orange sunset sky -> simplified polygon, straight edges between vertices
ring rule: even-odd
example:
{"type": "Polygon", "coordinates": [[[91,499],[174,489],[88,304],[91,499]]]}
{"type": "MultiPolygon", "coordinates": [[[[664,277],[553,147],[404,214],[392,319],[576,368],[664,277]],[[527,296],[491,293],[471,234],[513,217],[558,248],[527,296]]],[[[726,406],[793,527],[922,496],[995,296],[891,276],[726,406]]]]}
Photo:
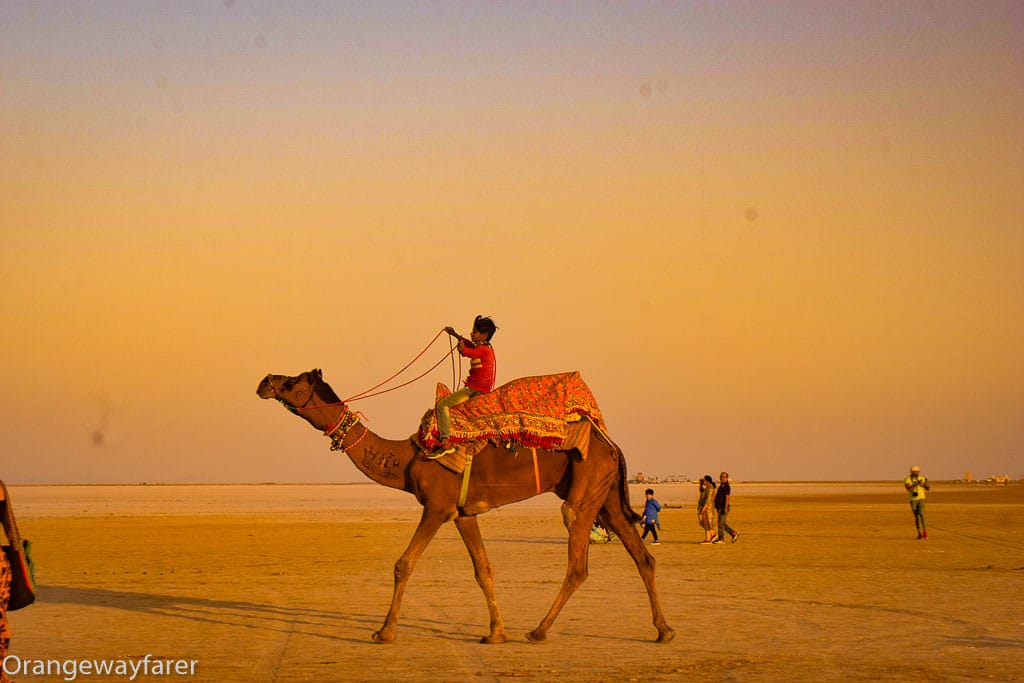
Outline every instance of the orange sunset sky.
{"type": "MultiPolygon", "coordinates": [[[[695,477],[728,469],[737,480],[899,479],[915,463],[933,478],[1024,474],[1024,6],[1019,2],[325,2],[49,2],[2,0],[0,4],[0,344],[5,389],[0,396],[0,476],[10,483],[361,481],[363,476],[318,433],[254,393],[261,376],[319,368],[342,397],[376,384],[409,362],[447,324],[466,333],[475,313],[495,316],[498,380],[578,369],[595,393],[632,472],[695,477]]],[[[411,434],[451,369],[445,365],[418,383],[357,405],[377,433],[397,439],[411,434]]],[[[415,369],[423,371],[448,350],[440,341],[415,369]]]]}

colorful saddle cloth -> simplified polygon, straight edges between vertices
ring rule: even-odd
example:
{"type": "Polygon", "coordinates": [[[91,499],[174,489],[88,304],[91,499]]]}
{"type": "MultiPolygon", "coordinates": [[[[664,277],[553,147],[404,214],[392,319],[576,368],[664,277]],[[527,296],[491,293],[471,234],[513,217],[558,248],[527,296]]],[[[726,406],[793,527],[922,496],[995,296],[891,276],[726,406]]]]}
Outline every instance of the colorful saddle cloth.
{"type": "MultiPolygon", "coordinates": [[[[455,445],[467,442],[516,442],[526,447],[558,450],[566,439],[570,424],[588,418],[603,431],[607,431],[594,395],[576,371],[558,374],[519,378],[499,387],[490,393],[479,395],[450,409],[450,441],[455,445]]],[[[417,440],[421,447],[430,451],[438,442],[436,412],[432,407],[422,418],[417,440]]],[[[437,401],[451,393],[446,385],[439,383],[437,387],[437,401]]]]}

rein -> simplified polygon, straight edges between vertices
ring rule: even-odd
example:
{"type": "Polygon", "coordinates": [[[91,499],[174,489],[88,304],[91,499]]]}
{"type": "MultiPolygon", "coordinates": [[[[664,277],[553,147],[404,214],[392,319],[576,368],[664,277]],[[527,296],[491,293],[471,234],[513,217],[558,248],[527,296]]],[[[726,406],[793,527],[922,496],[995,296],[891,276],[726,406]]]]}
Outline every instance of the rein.
{"type": "MultiPolygon", "coordinates": [[[[337,402],[325,403],[308,409],[313,409],[340,405],[385,394],[407,386],[425,377],[439,366],[456,351],[456,347],[453,343],[448,352],[433,365],[424,372],[408,381],[390,388],[375,392],[375,390],[394,380],[421,358],[437,340],[444,331],[443,329],[428,343],[429,344],[401,369],[390,377],[370,388],[337,402]]],[[[306,409],[312,394],[303,406],[296,408],[283,403],[288,410],[294,414],[298,414],[306,409]]],[[[461,375],[461,356],[459,362],[459,372],[461,375]]],[[[453,380],[453,386],[457,384],[457,380],[453,380]]],[[[455,362],[453,357],[453,372],[455,362]]]]}
{"type": "MultiPolygon", "coordinates": [[[[452,357],[452,368],[455,372],[455,361],[453,355],[456,350],[454,342],[446,354],[426,371],[410,380],[396,386],[379,391],[375,391],[399,376],[421,358],[445,331],[443,328],[414,358],[395,374],[374,386],[343,400],[311,406],[308,405],[317,394],[316,387],[323,382],[322,378],[316,377],[314,382],[310,384],[310,395],[301,406],[292,406],[281,398],[277,399],[290,413],[301,416],[304,411],[337,406],[343,406],[343,411],[337,422],[325,429],[324,434],[331,439],[331,450],[346,450],[342,443],[353,427],[366,417],[362,413],[351,411],[346,404],[357,400],[378,396],[404,387],[423,378],[442,364],[447,358],[452,357]]],[[[369,431],[363,424],[363,432],[356,441],[346,448],[352,448],[362,441],[369,431]]],[[[459,374],[462,369],[460,356],[459,361],[459,374]]],[[[453,378],[453,385],[457,382],[453,378]]]]}
{"type": "Polygon", "coordinates": [[[426,352],[446,330],[442,329],[414,358],[401,369],[390,377],[370,388],[346,398],[343,402],[350,402],[362,399],[378,396],[404,387],[424,377],[443,363],[445,359],[452,355],[455,350],[454,344],[448,352],[436,363],[423,373],[406,382],[390,388],[374,393],[375,390],[385,385],[395,379],[408,369],[417,361],[424,356],[426,352]]]}

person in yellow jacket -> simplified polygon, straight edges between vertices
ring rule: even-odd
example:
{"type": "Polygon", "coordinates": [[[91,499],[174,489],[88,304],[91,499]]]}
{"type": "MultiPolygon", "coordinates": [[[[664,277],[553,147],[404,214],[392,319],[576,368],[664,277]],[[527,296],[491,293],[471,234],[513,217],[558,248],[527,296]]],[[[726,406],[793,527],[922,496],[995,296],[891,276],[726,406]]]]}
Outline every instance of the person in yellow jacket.
{"type": "Polygon", "coordinates": [[[931,490],[927,480],[922,474],[919,466],[913,466],[904,481],[904,485],[910,496],[910,506],[912,510],[919,540],[926,540],[928,536],[925,520],[925,507],[926,491],[931,490]]]}

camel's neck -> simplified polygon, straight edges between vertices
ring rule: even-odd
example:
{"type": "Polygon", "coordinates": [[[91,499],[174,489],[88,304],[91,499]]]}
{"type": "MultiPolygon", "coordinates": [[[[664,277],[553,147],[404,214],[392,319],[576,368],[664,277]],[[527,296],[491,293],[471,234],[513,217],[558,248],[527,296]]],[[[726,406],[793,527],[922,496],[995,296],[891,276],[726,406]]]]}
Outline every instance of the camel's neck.
{"type": "Polygon", "coordinates": [[[371,431],[362,422],[358,422],[350,429],[338,447],[332,444],[332,449],[343,450],[357,468],[366,476],[377,483],[390,488],[411,491],[408,473],[410,463],[416,456],[416,450],[410,440],[396,441],[382,438],[371,431]]]}
{"type": "Polygon", "coordinates": [[[397,441],[385,439],[371,432],[360,419],[339,401],[331,401],[329,397],[314,397],[310,405],[303,408],[301,414],[311,425],[332,438],[332,450],[342,450],[362,473],[375,482],[387,487],[410,491],[408,483],[408,467],[417,452],[410,440],[397,441]]]}

